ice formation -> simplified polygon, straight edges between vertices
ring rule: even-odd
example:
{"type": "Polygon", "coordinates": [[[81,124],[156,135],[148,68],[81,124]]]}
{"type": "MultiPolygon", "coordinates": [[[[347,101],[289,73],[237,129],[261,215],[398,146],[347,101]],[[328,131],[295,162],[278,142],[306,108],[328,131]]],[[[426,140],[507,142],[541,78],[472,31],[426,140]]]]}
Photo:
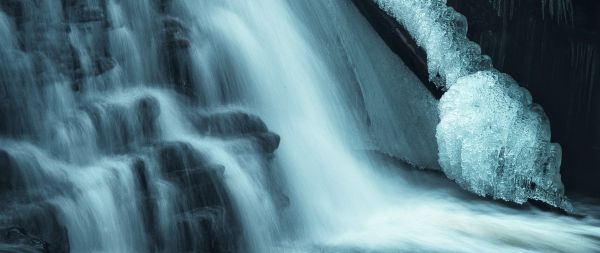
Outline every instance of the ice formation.
{"type": "Polygon", "coordinates": [[[513,79],[493,68],[489,57],[481,54],[480,46],[466,38],[467,22],[465,17],[446,5],[446,0],[375,0],[380,7],[399,21],[427,53],[430,78],[441,88],[447,91],[440,101],[439,106],[441,120],[437,127],[436,137],[439,148],[439,162],[445,174],[464,188],[480,195],[521,203],[529,199],[535,199],[568,210],[573,209],[564,194],[564,188],[560,178],[561,149],[559,145],[550,142],[550,131],[549,122],[540,106],[533,103],[528,91],[520,87],[513,79]]]}

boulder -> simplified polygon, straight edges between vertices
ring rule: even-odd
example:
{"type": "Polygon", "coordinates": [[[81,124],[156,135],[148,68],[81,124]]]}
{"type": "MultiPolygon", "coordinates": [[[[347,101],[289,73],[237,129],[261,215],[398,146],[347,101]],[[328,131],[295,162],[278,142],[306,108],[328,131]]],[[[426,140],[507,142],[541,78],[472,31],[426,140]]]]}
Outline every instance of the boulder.
{"type": "Polygon", "coordinates": [[[163,35],[166,46],[171,49],[182,49],[189,48],[190,44],[189,37],[189,31],[180,19],[172,17],[166,17],[162,19],[163,27],[161,34],[163,35]]]}
{"type": "Polygon", "coordinates": [[[98,56],[100,57],[95,57],[94,64],[94,75],[100,75],[114,68],[117,64],[116,59],[115,61],[112,57],[104,56],[98,56]]]}
{"type": "MultiPolygon", "coordinates": [[[[0,210],[0,228],[5,228],[0,230],[0,244],[5,244],[15,246],[27,246],[24,248],[32,248],[36,250],[31,252],[64,253],[70,252],[68,233],[65,227],[61,225],[58,220],[56,212],[53,206],[45,202],[33,203],[19,203],[14,201],[9,203],[5,202],[6,206],[0,210]]],[[[0,252],[4,252],[0,248],[0,252]]]]}
{"type": "Polygon", "coordinates": [[[279,135],[272,132],[267,132],[265,133],[260,133],[253,136],[254,139],[255,137],[256,142],[262,150],[263,152],[268,153],[272,153],[279,147],[280,141],[281,140],[279,135]]]}
{"type": "Polygon", "coordinates": [[[206,207],[179,214],[177,227],[185,236],[182,240],[179,251],[186,252],[207,252],[222,253],[237,252],[239,239],[240,241],[241,230],[239,225],[232,217],[231,211],[225,208],[216,206],[217,207],[206,207]]]}
{"type": "Polygon", "coordinates": [[[165,178],[177,188],[179,193],[177,198],[178,210],[177,227],[179,234],[183,236],[174,246],[168,244],[174,242],[163,242],[158,248],[176,247],[178,252],[233,252],[241,228],[233,207],[231,199],[225,185],[223,176],[225,168],[223,165],[212,163],[207,155],[196,149],[187,143],[179,142],[169,142],[158,145],[157,150],[158,163],[165,178]]]}
{"type": "Polygon", "coordinates": [[[150,248],[163,248],[165,241],[158,232],[159,217],[156,216],[157,210],[157,205],[156,198],[150,188],[150,185],[146,163],[143,159],[137,159],[132,164],[133,173],[140,193],[139,195],[142,211],[146,235],[151,239],[149,243],[150,248]]]}
{"type": "Polygon", "coordinates": [[[169,180],[178,186],[185,196],[182,200],[187,207],[188,208],[196,208],[208,206],[229,206],[229,198],[223,182],[223,175],[224,167],[220,165],[214,165],[210,167],[204,167],[174,171],[172,171],[166,176],[169,180]]]}
{"type": "Polygon", "coordinates": [[[136,102],[136,108],[138,112],[138,115],[144,136],[155,136],[157,129],[157,118],[160,116],[161,110],[159,101],[154,97],[147,96],[149,97],[144,97],[140,99],[136,102]]]}
{"type": "Polygon", "coordinates": [[[34,236],[28,234],[23,228],[19,227],[9,227],[7,228],[0,228],[0,252],[45,252],[43,253],[50,252],[49,250],[48,243],[34,236]]]}
{"type": "Polygon", "coordinates": [[[203,113],[194,114],[190,116],[192,123],[199,132],[205,135],[226,138],[224,139],[239,138],[247,138],[254,141],[263,152],[268,153],[273,153],[278,147],[280,143],[280,136],[270,131],[262,120],[257,116],[241,111],[227,111],[207,114],[203,113]]]}
{"type": "Polygon", "coordinates": [[[223,182],[224,166],[210,162],[206,155],[198,151],[186,143],[177,142],[173,143],[167,143],[159,148],[158,155],[160,167],[167,179],[177,186],[184,194],[181,200],[186,207],[190,209],[207,206],[228,206],[230,201],[223,182]]]}
{"type": "Polygon", "coordinates": [[[167,175],[176,171],[183,171],[198,168],[202,168],[209,165],[208,157],[204,154],[194,149],[190,144],[182,142],[166,142],[158,145],[157,149],[159,165],[163,172],[167,175]]]}
{"type": "Polygon", "coordinates": [[[51,188],[44,189],[43,193],[39,195],[38,189],[26,189],[25,180],[22,175],[15,159],[10,153],[5,150],[0,149],[0,170],[2,175],[0,179],[0,220],[0,252],[38,252],[61,253],[69,252],[69,243],[67,231],[58,220],[56,212],[53,206],[45,201],[48,195],[54,192],[51,188]]]}
{"type": "MultiPolygon", "coordinates": [[[[164,66],[170,78],[172,83],[177,91],[187,96],[191,99],[196,100],[199,96],[198,91],[194,89],[194,69],[188,50],[187,50],[191,45],[189,37],[189,30],[179,18],[168,16],[166,16],[161,19],[162,26],[159,37],[164,48],[161,52],[164,63],[164,66]]],[[[166,0],[161,2],[166,4],[166,0]]]]}
{"type": "Polygon", "coordinates": [[[238,136],[248,134],[267,133],[268,129],[265,123],[257,116],[241,111],[229,111],[225,112],[221,112],[208,114],[196,114],[191,117],[194,125],[198,131],[204,134],[212,136],[238,136]]]}

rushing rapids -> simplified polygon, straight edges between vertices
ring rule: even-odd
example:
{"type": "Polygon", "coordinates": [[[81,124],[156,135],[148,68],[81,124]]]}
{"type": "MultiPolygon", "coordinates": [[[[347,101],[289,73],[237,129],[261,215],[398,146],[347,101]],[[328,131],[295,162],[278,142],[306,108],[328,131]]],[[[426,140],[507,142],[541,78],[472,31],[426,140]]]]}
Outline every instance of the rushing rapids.
{"type": "MultiPolygon", "coordinates": [[[[0,2],[0,166],[0,252],[416,252],[595,252],[600,245],[600,223],[591,207],[581,204],[581,211],[591,215],[579,218],[540,211],[531,207],[517,209],[466,194],[445,179],[412,167],[439,169],[437,143],[438,103],[400,60],[390,51],[349,1],[240,0],[4,0],[0,2]]],[[[458,79],[454,87],[477,85],[479,80],[458,79]]],[[[465,130],[480,131],[477,121],[465,121],[465,130]]],[[[504,190],[526,189],[517,182],[504,190]]],[[[447,101],[442,100],[442,115],[449,110],[447,101]]],[[[440,146],[442,156],[448,151],[440,146]]]]}

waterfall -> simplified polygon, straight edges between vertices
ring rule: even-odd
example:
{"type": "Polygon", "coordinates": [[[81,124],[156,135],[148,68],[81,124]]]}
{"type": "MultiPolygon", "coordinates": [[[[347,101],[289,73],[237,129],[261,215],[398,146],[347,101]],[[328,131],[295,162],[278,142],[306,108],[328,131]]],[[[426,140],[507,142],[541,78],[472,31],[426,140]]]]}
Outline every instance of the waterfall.
{"type": "Polygon", "coordinates": [[[493,252],[593,252],[599,245],[600,223],[594,216],[577,219],[531,208],[519,210],[467,194],[436,174],[413,170],[413,167],[438,169],[438,150],[435,133],[439,119],[436,101],[407,67],[393,54],[349,1],[241,0],[8,0],[0,2],[0,170],[0,200],[5,204],[0,209],[0,251],[47,252],[493,252]]]}

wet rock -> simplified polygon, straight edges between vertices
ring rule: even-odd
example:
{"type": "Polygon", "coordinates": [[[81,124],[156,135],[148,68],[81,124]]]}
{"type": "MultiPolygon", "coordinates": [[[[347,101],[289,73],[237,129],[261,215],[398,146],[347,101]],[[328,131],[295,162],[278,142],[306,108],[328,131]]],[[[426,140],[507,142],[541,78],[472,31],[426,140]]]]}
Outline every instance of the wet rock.
{"type": "Polygon", "coordinates": [[[154,248],[162,248],[164,245],[164,239],[160,237],[158,231],[159,217],[156,216],[157,210],[157,204],[156,199],[152,192],[148,175],[148,169],[144,160],[138,159],[133,162],[132,167],[140,193],[140,202],[144,211],[142,212],[147,235],[151,240],[150,244],[154,244],[154,248]]]}
{"type": "MultiPolygon", "coordinates": [[[[189,30],[180,19],[170,16],[166,16],[161,19],[162,27],[159,37],[164,48],[161,52],[165,67],[173,85],[177,91],[193,100],[197,100],[199,96],[198,91],[194,89],[195,85],[194,74],[195,71],[188,50],[187,50],[191,45],[189,38],[189,30]]],[[[168,4],[167,1],[161,1],[160,6],[168,4]]]]}
{"type": "Polygon", "coordinates": [[[141,191],[142,198],[147,198],[150,196],[150,192],[147,174],[147,169],[145,164],[143,160],[140,159],[135,161],[132,165],[133,172],[134,174],[141,191]]]}
{"type": "Polygon", "coordinates": [[[125,151],[130,144],[133,143],[135,137],[138,137],[141,130],[132,124],[136,122],[131,118],[136,114],[129,113],[126,106],[118,104],[109,104],[101,102],[87,105],[83,109],[89,116],[97,133],[97,138],[100,147],[102,147],[111,152],[120,152],[125,151]]]}
{"type": "Polygon", "coordinates": [[[254,137],[257,141],[257,142],[264,152],[268,153],[272,153],[279,147],[280,141],[280,137],[279,135],[272,132],[268,132],[264,133],[260,133],[258,134],[254,137]]]}
{"type": "Polygon", "coordinates": [[[161,111],[159,102],[156,98],[152,97],[143,97],[136,102],[136,104],[141,125],[144,136],[155,136],[157,129],[157,119],[160,115],[161,111]]]}
{"type": "Polygon", "coordinates": [[[60,62],[60,66],[64,66],[66,68],[62,72],[66,74],[72,78],[72,89],[75,91],[80,91],[84,82],[86,78],[89,78],[101,75],[113,69],[118,64],[115,59],[109,56],[97,56],[93,57],[92,69],[89,71],[90,73],[82,68],[81,62],[75,49],[71,49],[68,59],[63,57],[64,59],[57,61],[60,62]]]}
{"type": "Polygon", "coordinates": [[[186,197],[184,201],[189,208],[196,208],[208,206],[228,206],[229,202],[228,195],[223,182],[223,176],[224,166],[216,165],[212,167],[189,169],[177,171],[173,171],[167,175],[171,182],[175,183],[185,195],[186,197]]]}
{"type": "Polygon", "coordinates": [[[114,68],[117,64],[117,63],[113,58],[104,56],[100,56],[102,57],[97,57],[94,61],[94,75],[100,75],[114,68]]]}
{"type": "Polygon", "coordinates": [[[136,102],[140,117],[144,119],[144,121],[148,120],[149,121],[153,121],[157,119],[161,112],[159,100],[154,97],[148,96],[140,99],[136,102]]]}
{"type": "Polygon", "coordinates": [[[148,144],[155,136],[158,130],[157,119],[161,112],[159,100],[151,96],[144,96],[130,104],[111,103],[103,100],[87,104],[81,109],[86,112],[90,118],[98,135],[99,146],[107,149],[107,151],[116,152],[123,152],[139,146],[148,144]]]}
{"type": "Polygon", "coordinates": [[[157,0],[157,5],[159,12],[163,14],[168,12],[168,9],[172,1],[173,0],[157,0]]]}
{"type": "Polygon", "coordinates": [[[176,223],[179,233],[185,237],[180,240],[177,251],[186,252],[232,252],[235,247],[240,228],[239,222],[233,208],[231,199],[224,183],[224,172],[226,168],[222,165],[213,163],[208,159],[207,155],[196,149],[189,144],[181,142],[172,142],[159,145],[157,152],[159,165],[167,180],[173,184],[181,194],[178,195],[178,200],[180,213],[176,223]]]}
{"type": "Polygon", "coordinates": [[[69,19],[74,22],[84,23],[87,22],[93,22],[104,21],[105,17],[104,13],[101,8],[98,8],[84,5],[80,5],[72,9],[69,19]]]}
{"type": "Polygon", "coordinates": [[[1,1],[0,2],[0,9],[10,16],[18,18],[23,16],[23,5],[22,1],[16,0],[3,0],[1,1]]]}
{"type": "Polygon", "coordinates": [[[207,206],[219,206],[228,205],[229,201],[223,181],[224,166],[217,164],[210,163],[206,156],[186,143],[177,142],[164,145],[159,151],[159,159],[161,168],[167,178],[179,188],[185,194],[183,202],[185,202],[188,208],[195,208],[207,206]]]}
{"type": "Polygon", "coordinates": [[[195,150],[190,144],[181,142],[169,142],[161,144],[158,148],[158,152],[159,164],[163,172],[167,174],[176,171],[182,171],[194,168],[202,168],[209,165],[208,158],[203,154],[195,150]]]}
{"type": "Polygon", "coordinates": [[[172,17],[166,17],[162,19],[163,26],[163,30],[161,32],[164,38],[166,44],[168,48],[177,49],[181,49],[190,47],[189,35],[189,31],[180,19],[172,17]]]}
{"type": "Polygon", "coordinates": [[[19,169],[13,158],[11,156],[7,151],[0,149],[0,171],[2,171],[2,176],[0,176],[0,199],[5,195],[9,195],[11,192],[21,190],[24,188],[24,183],[19,173],[19,169]]]}
{"type": "Polygon", "coordinates": [[[185,242],[180,250],[187,252],[209,252],[220,253],[237,252],[237,242],[241,233],[239,224],[231,219],[232,216],[229,210],[222,207],[206,207],[183,213],[178,218],[178,229],[187,237],[181,241],[185,242]]]}
{"type": "MultiPolygon", "coordinates": [[[[198,101],[201,91],[195,89],[194,69],[188,50],[183,50],[179,42],[171,40],[171,41],[165,44],[165,49],[161,52],[164,63],[164,66],[169,77],[171,83],[177,92],[186,96],[193,101],[198,101]]],[[[180,42],[184,44],[186,42],[180,42]]]]}
{"type": "Polygon", "coordinates": [[[0,244],[18,245],[37,250],[32,252],[62,253],[66,253],[70,252],[70,248],[67,229],[59,223],[56,212],[53,206],[45,202],[33,203],[20,203],[10,202],[12,203],[3,202],[9,206],[3,207],[0,211],[0,228],[5,228],[0,230],[0,244]]]}
{"type": "Polygon", "coordinates": [[[6,192],[11,189],[10,185],[12,184],[11,180],[12,176],[11,161],[10,156],[6,151],[2,150],[0,150],[0,167],[2,171],[3,175],[0,179],[0,194],[6,192]]]}
{"type": "Polygon", "coordinates": [[[44,201],[54,192],[51,188],[41,190],[39,189],[27,189],[24,180],[19,172],[20,170],[12,156],[6,151],[0,149],[0,170],[3,174],[0,178],[0,219],[0,252],[33,252],[66,253],[70,251],[67,230],[59,223],[56,212],[53,206],[44,201]]]}
{"type": "Polygon", "coordinates": [[[443,91],[437,87],[435,83],[430,80],[427,64],[427,59],[425,51],[419,47],[402,25],[397,22],[393,17],[389,16],[386,12],[379,8],[375,2],[370,0],[352,0],[353,3],[361,13],[373,27],[378,34],[393,52],[397,54],[411,71],[416,75],[435,98],[439,99],[442,95],[443,91]]]}
{"type": "Polygon", "coordinates": [[[186,38],[178,34],[176,34],[169,38],[169,40],[167,40],[167,43],[169,47],[178,48],[188,48],[190,45],[190,41],[186,38]]]}
{"type": "Polygon", "coordinates": [[[208,114],[197,114],[192,116],[193,123],[197,130],[204,134],[212,136],[238,136],[248,134],[267,133],[268,129],[266,125],[259,117],[240,111],[232,111],[228,112],[223,112],[208,114]]]}
{"type": "Polygon", "coordinates": [[[184,32],[188,33],[188,30],[181,20],[180,19],[175,17],[171,17],[167,16],[162,19],[163,25],[166,31],[167,30],[177,31],[184,32]]]}
{"type": "Polygon", "coordinates": [[[191,116],[193,124],[199,132],[206,135],[227,138],[247,138],[253,140],[260,148],[264,153],[273,153],[278,147],[280,143],[280,136],[275,133],[269,131],[265,123],[257,116],[241,111],[228,111],[209,114],[196,114],[191,116]]]}
{"type": "Polygon", "coordinates": [[[49,250],[48,243],[34,236],[28,234],[23,228],[19,227],[11,227],[7,228],[0,228],[0,252],[50,252],[49,250]]]}

